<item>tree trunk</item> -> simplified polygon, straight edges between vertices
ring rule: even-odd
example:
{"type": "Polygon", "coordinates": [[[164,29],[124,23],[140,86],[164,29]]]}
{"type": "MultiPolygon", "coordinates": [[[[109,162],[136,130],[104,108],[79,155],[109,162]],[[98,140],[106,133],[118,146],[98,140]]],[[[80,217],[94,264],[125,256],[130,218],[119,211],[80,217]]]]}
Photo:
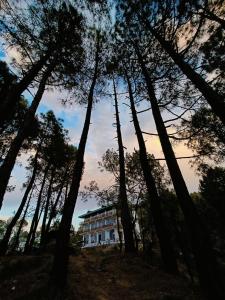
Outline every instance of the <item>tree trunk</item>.
{"type": "MultiPolygon", "coordinates": [[[[46,226],[46,234],[48,233],[50,229],[51,223],[53,219],[56,214],[57,207],[61,196],[64,185],[66,179],[67,173],[67,169],[65,172],[65,175],[63,179],[62,180],[60,188],[57,196],[55,202],[52,207],[50,213],[47,225],[46,226]]],[[[67,191],[66,192],[66,193],[65,200],[67,195],[67,191]]],[[[67,190],[67,186],[66,189],[67,190]]]]}
{"type": "Polygon", "coordinates": [[[169,233],[166,228],[163,215],[161,209],[160,200],[153,175],[152,176],[152,171],[148,161],[147,153],[144,140],[142,134],[138,120],[134,102],[132,89],[131,85],[130,80],[127,74],[126,75],[131,106],[131,109],[133,120],[134,125],[139,145],[140,161],[144,176],[150,201],[151,199],[151,205],[152,213],[157,234],[159,241],[162,258],[164,265],[165,270],[170,273],[177,273],[177,264],[175,254],[170,237],[169,233]]]}
{"type": "Polygon", "coordinates": [[[46,63],[49,58],[51,53],[50,54],[50,50],[45,56],[41,57],[39,61],[31,67],[31,68],[26,74],[20,81],[10,88],[9,92],[5,95],[4,99],[1,99],[0,108],[0,128],[2,128],[4,124],[4,122],[10,118],[11,113],[16,103],[18,102],[21,95],[28,87],[43,67],[46,63]]]}
{"type": "Polygon", "coordinates": [[[45,169],[43,178],[41,188],[39,192],[39,193],[38,197],[35,212],[32,221],[31,225],[27,238],[24,250],[24,253],[29,253],[31,250],[31,246],[33,238],[33,233],[36,232],[36,229],[38,225],[38,220],[40,208],[41,207],[42,193],[45,185],[46,179],[48,173],[49,167],[50,169],[50,164],[48,164],[45,169]]]}
{"type": "Polygon", "coordinates": [[[118,104],[116,88],[115,83],[113,78],[114,97],[115,101],[116,122],[117,130],[117,135],[119,151],[119,164],[120,168],[119,183],[119,200],[121,211],[121,221],[123,228],[124,236],[125,248],[125,252],[127,253],[131,252],[135,252],[135,247],[134,243],[133,230],[132,222],[129,208],[128,203],[126,187],[125,161],[124,154],[124,150],[122,138],[120,121],[119,116],[118,104]]]}
{"type": "Polygon", "coordinates": [[[68,180],[66,185],[65,194],[65,201],[67,199],[69,188],[69,180],[68,180]]]}
{"type": "Polygon", "coordinates": [[[181,55],[174,50],[170,42],[166,41],[150,24],[146,17],[144,20],[145,24],[154,37],[158,40],[162,47],[169,55],[187,77],[195,86],[202,94],[210,106],[212,110],[218,117],[225,126],[225,104],[224,97],[218,93],[206,82],[204,78],[195,71],[189,64],[185,62],[181,55]]]}
{"type": "MultiPolygon", "coordinates": [[[[145,232],[143,220],[142,207],[140,207],[140,233],[142,241],[143,251],[144,254],[146,251],[146,246],[145,239],[146,241],[145,232]]],[[[152,257],[152,250],[150,254],[151,254],[152,257]]]]}
{"type": "Polygon", "coordinates": [[[20,217],[25,205],[29,194],[33,186],[36,176],[38,165],[38,160],[39,150],[37,150],[34,160],[34,164],[33,171],[31,178],[25,192],[20,205],[16,213],[10,223],[7,227],[7,229],[3,238],[1,241],[0,246],[0,255],[5,255],[7,251],[10,238],[13,228],[16,224],[20,217]]]}
{"type": "Polygon", "coordinates": [[[20,234],[22,230],[25,220],[27,213],[30,203],[32,195],[33,190],[32,190],[29,197],[23,216],[20,222],[20,224],[18,230],[16,234],[16,237],[14,243],[12,247],[12,251],[15,251],[19,245],[19,242],[20,234]]]}
{"type": "Polygon", "coordinates": [[[36,222],[35,225],[34,229],[31,235],[30,244],[30,249],[34,248],[33,247],[36,236],[36,234],[37,228],[41,218],[42,214],[44,210],[45,205],[44,204],[43,202],[40,208],[38,217],[36,222]]]}
{"type": "Polygon", "coordinates": [[[185,234],[184,230],[180,230],[174,217],[172,216],[171,215],[172,224],[174,229],[175,235],[176,240],[179,247],[182,252],[183,258],[183,260],[187,268],[187,271],[189,275],[192,282],[193,283],[194,283],[193,270],[193,264],[191,258],[191,252],[192,254],[190,247],[189,247],[187,239],[185,238],[185,234]]]}
{"type": "Polygon", "coordinates": [[[92,109],[93,103],[93,96],[94,90],[96,83],[98,74],[99,56],[100,45],[99,44],[99,35],[97,38],[97,45],[95,57],[95,68],[91,86],[89,92],[88,99],[88,103],[84,125],[80,141],[77,152],[76,161],[74,167],[73,175],[71,184],[67,199],[65,201],[63,209],[62,218],[60,223],[59,230],[56,243],[56,249],[55,253],[53,266],[51,279],[54,286],[62,289],[66,283],[67,272],[68,258],[68,248],[70,237],[70,231],[72,220],[72,218],[77,198],[84,165],[84,155],[86,144],[90,123],[92,109]]]}
{"type": "Polygon", "coordinates": [[[17,156],[27,135],[27,131],[28,131],[34,119],[36,111],[40,102],[46,86],[46,82],[50,75],[54,66],[50,65],[44,74],[39,85],[39,87],[30,107],[25,116],[24,122],[18,131],[17,135],[12,142],[10,148],[4,161],[0,168],[0,208],[1,210],[2,203],[10,177],[12,171],[16,161],[17,156]]]}
{"type": "Polygon", "coordinates": [[[135,243],[135,248],[138,253],[139,247],[139,241],[136,230],[135,225],[134,223],[133,231],[135,243]]]}
{"type": "Polygon", "coordinates": [[[122,250],[123,246],[122,238],[120,228],[119,217],[118,206],[116,206],[116,213],[117,227],[118,234],[119,238],[119,242],[120,254],[122,254],[122,250]]]}
{"type": "Polygon", "coordinates": [[[140,192],[135,205],[134,212],[135,213],[134,218],[132,222],[133,231],[134,233],[135,243],[135,247],[138,252],[139,248],[139,241],[136,230],[137,214],[137,213],[139,202],[140,197],[142,193],[142,191],[140,192]]]}
{"type": "Polygon", "coordinates": [[[49,210],[50,199],[52,194],[52,187],[55,173],[55,169],[53,168],[51,172],[51,176],[47,193],[47,197],[45,205],[43,218],[42,222],[41,233],[40,242],[40,246],[44,246],[45,242],[46,232],[46,223],[49,210]]]}
{"type": "Polygon", "coordinates": [[[146,67],[139,52],[137,51],[139,60],[146,83],[151,105],[153,115],[158,133],[162,148],[176,193],[182,209],[187,224],[190,231],[192,246],[195,257],[198,273],[203,290],[206,292],[209,299],[225,299],[225,289],[218,265],[213,251],[209,234],[207,229],[204,225],[196,209],[190,196],[185,182],[179,167],[162,118],[152,83],[146,67]]]}
{"type": "Polygon", "coordinates": [[[157,234],[159,241],[162,258],[164,265],[165,271],[172,273],[177,273],[177,264],[175,254],[170,237],[170,235],[167,229],[165,224],[164,219],[161,208],[160,199],[156,186],[156,185],[148,159],[147,155],[147,151],[138,120],[134,102],[131,84],[128,75],[126,75],[128,87],[131,106],[131,110],[135,129],[138,141],[139,146],[140,160],[141,165],[146,184],[147,189],[151,202],[150,204],[157,234]]]}

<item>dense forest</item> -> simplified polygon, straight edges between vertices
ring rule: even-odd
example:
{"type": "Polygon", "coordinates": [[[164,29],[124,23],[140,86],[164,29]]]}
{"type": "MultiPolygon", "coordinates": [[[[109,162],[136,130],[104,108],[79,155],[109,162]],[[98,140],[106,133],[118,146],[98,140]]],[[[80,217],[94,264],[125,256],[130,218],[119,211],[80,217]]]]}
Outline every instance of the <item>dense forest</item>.
{"type": "MultiPolygon", "coordinates": [[[[53,240],[46,282],[49,287],[44,297],[37,299],[66,299],[63,293],[68,284],[68,268],[70,255],[77,264],[80,258],[74,254],[81,246],[81,236],[78,227],[74,229],[73,218],[77,200],[87,201],[92,198],[101,206],[113,205],[121,222],[124,237],[117,250],[119,257],[136,260],[140,258],[151,266],[157,257],[160,262],[157,268],[172,276],[184,276],[193,290],[199,288],[202,299],[225,299],[225,166],[225,2],[221,0],[162,0],[63,0],[0,0],[0,13],[1,53],[15,52],[19,58],[11,61],[4,59],[0,60],[0,209],[7,200],[6,195],[12,193],[14,188],[10,180],[20,157],[24,155],[28,158],[24,167],[26,171],[20,198],[15,199],[17,209],[7,220],[0,217],[0,273],[5,271],[1,265],[17,257],[27,259],[35,255],[37,259],[49,252],[49,241],[53,240]],[[92,177],[89,184],[80,190],[80,184],[87,166],[85,157],[94,108],[103,106],[103,100],[110,104],[114,121],[113,126],[116,147],[102,152],[99,167],[103,175],[109,173],[113,180],[104,187],[92,177]],[[40,109],[45,92],[63,91],[66,97],[59,100],[63,108],[67,106],[71,110],[82,107],[84,121],[78,143],[74,144],[63,120],[56,115],[55,107],[43,113],[40,109]],[[200,180],[198,191],[190,193],[179,162],[184,160],[189,161],[189,168],[193,168],[200,180]],[[134,138],[137,146],[132,152],[127,150],[123,130],[123,106],[129,111],[129,125],[135,133],[134,138]],[[145,114],[153,126],[152,132],[146,132],[140,120],[145,114]],[[191,156],[184,156],[175,151],[179,144],[190,150],[191,156]],[[156,157],[153,153],[156,139],[162,149],[162,157],[156,157]]],[[[104,116],[104,109],[97,111],[104,116]]],[[[16,299],[34,299],[29,297],[16,299]]]]}

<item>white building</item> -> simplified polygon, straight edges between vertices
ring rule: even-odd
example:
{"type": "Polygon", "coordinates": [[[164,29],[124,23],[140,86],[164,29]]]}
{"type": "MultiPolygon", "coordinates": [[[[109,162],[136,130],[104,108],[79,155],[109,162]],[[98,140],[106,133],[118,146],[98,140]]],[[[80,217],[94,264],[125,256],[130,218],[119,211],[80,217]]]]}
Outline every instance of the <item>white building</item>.
{"type": "MultiPolygon", "coordinates": [[[[83,237],[83,247],[91,247],[103,245],[108,244],[114,244],[119,243],[118,224],[117,225],[116,209],[112,206],[108,206],[97,209],[93,211],[88,211],[87,213],[78,217],[84,219],[84,220],[80,225],[79,231],[83,237]]],[[[123,237],[121,226],[119,223],[120,233],[121,231],[121,237],[123,237]]]]}

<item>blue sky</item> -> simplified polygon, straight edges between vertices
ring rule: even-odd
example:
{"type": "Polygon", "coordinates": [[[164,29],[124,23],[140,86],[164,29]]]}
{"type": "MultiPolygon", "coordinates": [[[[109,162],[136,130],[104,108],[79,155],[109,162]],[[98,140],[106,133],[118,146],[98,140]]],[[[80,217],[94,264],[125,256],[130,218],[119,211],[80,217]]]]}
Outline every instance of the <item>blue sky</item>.
{"type": "MultiPolygon", "coordinates": [[[[101,173],[98,168],[98,162],[105,151],[109,148],[113,148],[117,150],[115,129],[112,125],[114,122],[114,108],[112,104],[112,100],[102,98],[100,102],[95,105],[93,112],[86,150],[85,157],[85,170],[81,185],[81,189],[93,179],[97,181],[100,187],[105,187],[113,184],[113,177],[105,172],[101,173]]],[[[37,113],[46,112],[49,110],[53,110],[57,117],[64,119],[64,127],[69,130],[69,135],[74,146],[78,144],[84,120],[85,112],[85,108],[77,104],[67,107],[63,106],[60,101],[66,95],[65,91],[60,92],[56,90],[44,92],[43,98],[37,113]]],[[[3,208],[0,213],[0,218],[9,218],[17,208],[23,193],[21,188],[26,176],[25,166],[28,155],[23,154],[18,159],[9,183],[16,186],[15,191],[7,194],[4,200],[3,208]]],[[[122,130],[124,145],[130,153],[134,148],[138,149],[136,138],[132,124],[128,107],[122,104],[127,99],[123,98],[119,98],[122,130]]],[[[190,192],[196,191],[198,187],[198,179],[194,171],[189,165],[187,160],[179,161],[179,163],[190,192]]],[[[78,216],[89,210],[96,208],[97,204],[93,199],[85,203],[78,199],[75,210],[73,221],[77,229],[79,221],[78,216]]],[[[157,137],[153,137],[145,136],[147,149],[157,157],[163,157],[162,151],[157,137]]],[[[140,123],[143,131],[155,132],[155,126],[150,111],[139,115],[140,123]]],[[[180,144],[175,149],[177,155],[191,155],[191,153],[184,145],[180,144]]],[[[4,56],[4,51],[0,49],[0,59],[5,60],[9,62],[15,52],[11,54],[9,51],[8,56],[4,56]]],[[[24,96],[31,102],[32,96],[26,91],[24,96]]]]}

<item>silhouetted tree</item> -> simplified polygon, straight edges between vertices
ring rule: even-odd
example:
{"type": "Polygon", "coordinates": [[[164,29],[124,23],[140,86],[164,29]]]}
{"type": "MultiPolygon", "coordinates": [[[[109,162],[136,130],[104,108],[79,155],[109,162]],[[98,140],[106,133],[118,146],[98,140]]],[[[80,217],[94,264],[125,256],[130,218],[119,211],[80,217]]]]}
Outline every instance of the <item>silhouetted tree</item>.
{"type": "Polygon", "coordinates": [[[147,152],[145,144],[138,120],[135,107],[132,88],[129,76],[125,69],[125,77],[127,82],[129,94],[132,116],[136,134],[139,146],[140,162],[142,167],[143,172],[150,201],[151,201],[151,205],[152,213],[156,230],[160,245],[161,253],[164,265],[166,271],[173,273],[177,273],[177,266],[176,259],[174,251],[169,233],[166,228],[160,202],[160,197],[158,193],[156,185],[152,172],[151,168],[149,164],[147,156],[147,152]]]}
{"type": "MultiPolygon", "coordinates": [[[[30,107],[27,112],[22,125],[21,125],[15,138],[12,142],[11,146],[0,169],[0,207],[1,207],[6,188],[19,151],[26,136],[27,131],[33,122],[36,111],[44,93],[47,82],[53,71],[60,71],[61,73],[59,78],[68,75],[72,71],[74,76],[81,66],[82,62],[82,50],[80,33],[82,26],[82,18],[72,6],[68,8],[65,4],[57,10],[53,9],[48,12],[52,18],[53,28],[57,27],[54,33],[54,38],[47,32],[43,32],[45,39],[50,38],[49,44],[53,40],[57,40],[57,49],[51,50],[51,56],[46,64],[46,67],[41,76],[39,87],[30,107]],[[70,69],[68,69],[68,58],[71,54],[72,59],[70,62],[70,69]],[[70,35],[73,29],[73,40],[70,35]],[[77,60],[73,59],[78,56],[77,60]],[[52,15],[53,11],[56,15],[52,15]],[[71,38],[68,43],[69,36],[71,38]]],[[[16,96],[10,94],[9,99],[16,99],[21,93],[16,96]]],[[[10,102],[6,105],[9,109],[10,102]]],[[[10,91],[14,89],[12,87],[10,91]]],[[[4,115],[6,115],[5,111],[4,115]]]]}
{"type": "Polygon", "coordinates": [[[56,283],[60,287],[64,286],[66,282],[67,269],[68,261],[68,248],[70,236],[70,231],[72,220],[72,218],[77,198],[84,165],[84,155],[87,139],[90,123],[93,104],[94,98],[94,91],[97,81],[99,73],[99,67],[101,46],[101,37],[100,32],[96,31],[96,35],[94,65],[91,83],[89,90],[87,101],[87,107],[84,125],[83,128],[79,144],[77,150],[76,161],[74,167],[70,189],[68,195],[63,207],[62,216],[59,228],[59,232],[57,237],[56,248],[52,273],[52,277],[53,283],[56,283]]]}
{"type": "Polygon", "coordinates": [[[199,187],[200,191],[201,194],[206,201],[215,208],[220,216],[224,219],[225,215],[225,169],[221,167],[204,167],[203,170],[202,178],[201,178],[199,187]]]}

